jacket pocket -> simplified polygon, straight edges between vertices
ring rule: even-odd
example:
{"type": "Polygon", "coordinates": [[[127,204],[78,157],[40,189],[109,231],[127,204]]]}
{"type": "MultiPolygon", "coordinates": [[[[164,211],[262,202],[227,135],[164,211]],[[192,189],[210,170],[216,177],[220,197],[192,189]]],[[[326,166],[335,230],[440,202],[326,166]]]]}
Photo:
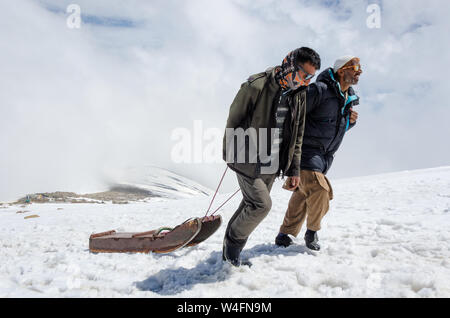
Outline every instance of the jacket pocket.
{"type": "Polygon", "coordinates": [[[323,174],[319,172],[314,171],[314,174],[316,179],[322,188],[326,190],[327,191],[329,195],[329,199],[332,200],[333,198],[333,191],[330,183],[327,177],[323,174]]]}

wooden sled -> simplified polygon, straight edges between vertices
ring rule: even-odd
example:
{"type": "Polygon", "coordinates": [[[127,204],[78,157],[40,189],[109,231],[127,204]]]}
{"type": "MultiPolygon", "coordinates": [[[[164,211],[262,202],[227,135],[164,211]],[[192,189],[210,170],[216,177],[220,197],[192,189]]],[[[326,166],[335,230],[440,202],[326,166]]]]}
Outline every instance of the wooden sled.
{"type": "Polygon", "coordinates": [[[218,216],[190,219],[172,229],[163,227],[155,230],[144,232],[130,232],[117,233],[115,230],[101,233],[91,234],[89,241],[89,251],[96,253],[169,253],[185,246],[194,246],[202,242],[212,235],[220,226],[222,221],[220,215],[218,216]]]}

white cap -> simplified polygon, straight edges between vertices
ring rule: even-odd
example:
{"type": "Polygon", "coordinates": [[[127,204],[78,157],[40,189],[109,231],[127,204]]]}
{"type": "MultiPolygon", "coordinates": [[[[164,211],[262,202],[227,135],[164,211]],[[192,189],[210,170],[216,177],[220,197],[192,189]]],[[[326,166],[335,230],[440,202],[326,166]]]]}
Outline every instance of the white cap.
{"type": "Polygon", "coordinates": [[[335,73],[342,67],[350,61],[355,58],[357,58],[356,56],[350,55],[346,55],[339,58],[335,61],[333,69],[334,73],[335,73]]]}

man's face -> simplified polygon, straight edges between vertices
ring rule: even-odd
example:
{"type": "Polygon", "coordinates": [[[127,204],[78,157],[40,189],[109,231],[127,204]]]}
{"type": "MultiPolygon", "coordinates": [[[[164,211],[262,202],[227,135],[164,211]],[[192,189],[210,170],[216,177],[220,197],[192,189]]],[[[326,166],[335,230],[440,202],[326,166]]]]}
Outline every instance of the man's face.
{"type": "Polygon", "coordinates": [[[314,76],[316,72],[316,69],[311,63],[307,62],[300,65],[298,73],[300,75],[301,79],[305,86],[308,86],[310,82],[314,76]],[[312,77],[310,76],[313,75],[312,77]]]}
{"type": "Polygon", "coordinates": [[[354,58],[343,66],[340,71],[342,72],[341,75],[345,83],[349,84],[350,85],[357,85],[359,81],[360,76],[362,73],[362,71],[359,58],[354,58]],[[359,69],[357,70],[354,69],[359,69]]]}
{"type": "Polygon", "coordinates": [[[298,89],[303,89],[307,87],[314,76],[316,71],[316,69],[313,65],[308,62],[302,64],[298,64],[296,70],[293,71],[285,75],[280,81],[280,86],[287,88],[287,86],[290,90],[294,91],[298,89]]]}

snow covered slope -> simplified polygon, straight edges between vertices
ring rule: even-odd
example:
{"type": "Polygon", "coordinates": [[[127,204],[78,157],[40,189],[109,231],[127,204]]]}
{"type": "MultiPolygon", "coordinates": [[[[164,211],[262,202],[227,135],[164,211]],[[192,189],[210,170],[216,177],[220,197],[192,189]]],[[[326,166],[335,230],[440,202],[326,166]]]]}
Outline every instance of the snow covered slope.
{"type": "Polygon", "coordinates": [[[137,168],[138,167],[129,168],[115,173],[114,179],[110,181],[112,187],[125,186],[142,189],[151,192],[153,195],[166,198],[188,198],[197,195],[209,195],[213,191],[205,187],[190,179],[183,177],[168,170],[149,165],[146,166],[137,168]]]}
{"type": "MultiPolygon", "coordinates": [[[[280,180],[273,187],[273,210],[251,236],[242,255],[253,262],[253,267],[233,268],[221,261],[222,240],[226,225],[239,203],[240,195],[235,196],[221,211],[225,223],[210,239],[196,247],[183,249],[166,255],[140,254],[89,254],[88,240],[90,233],[114,229],[124,231],[136,231],[153,229],[164,225],[173,226],[193,216],[203,216],[211,198],[199,196],[194,198],[175,200],[157,199],[147,203],[139,202],[123,205],[103,204],[33,204],[24,208],[17,206],[0,206],[0,297],[108,297],[112,296],[127,297],[450,297],[450,167],[439,168],[333,181],[335,198],[319,232],[322,248],[321,252],[312,252],[305,248],[303,240],[304,228],[296,240],[296,245],[285,248],[276,247],[273,242],[283,217],[291,193],[281,189],[280,180]],[[35,213],[39,218],[23,219],[35,213]],[[20,210],[30,211],[16,214],[20,210]]],[[[216,200],[216,207],[230,195],[221,193],[216,200]]]]}

